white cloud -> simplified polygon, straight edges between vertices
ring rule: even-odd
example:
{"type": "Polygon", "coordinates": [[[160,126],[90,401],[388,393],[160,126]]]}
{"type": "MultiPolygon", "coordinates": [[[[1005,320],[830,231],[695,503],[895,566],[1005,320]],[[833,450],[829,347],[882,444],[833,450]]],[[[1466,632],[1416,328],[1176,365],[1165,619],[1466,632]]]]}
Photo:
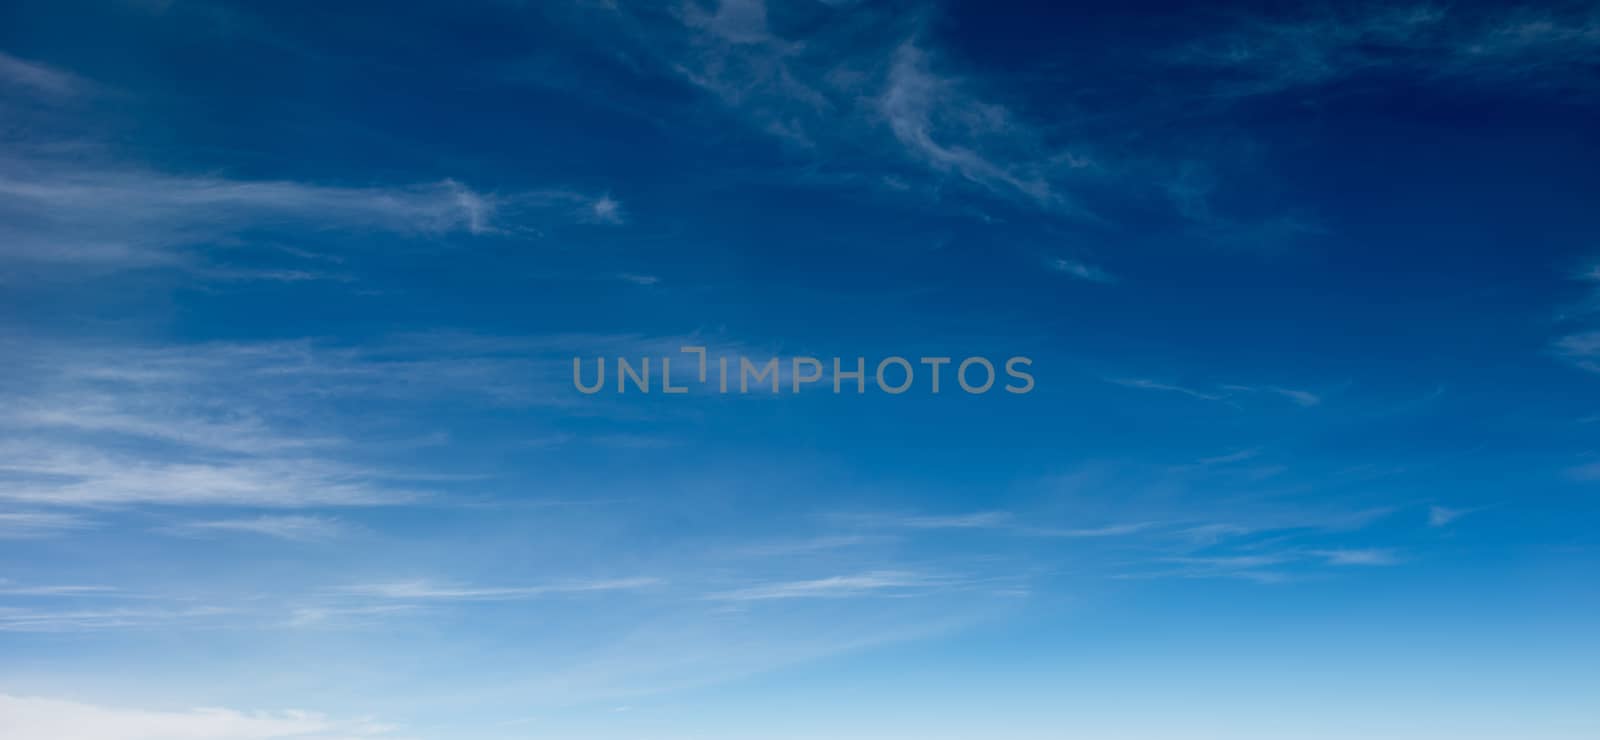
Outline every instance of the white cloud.
{"type": "Polygon", "coordinates": [[[573,581],[527,586],[493,587],[446,584],[439,584],[424,580],[401,581],[355,585],[337,589],[341,594],[395,600],[438,601],[484,601],[517,600],[547,596],[648,589],[664,584],[660,579],[643,577],[573,581]]]}
{"type": "Polygon", "coordinates": [[[1292,564],[1295,559],[1294,555],[1287,553],[1260,553],[1243,555],[1185,556],[1164,558],[1160,561],[1179,567],[1145,572],[1125,574],[1121,578],[1174,578],[1199,579],[1220,578],[1245,580],[1268,584],[1290,581],[1293,576],[1281,569],[1292,564]]]}
{"type": "Polygon", "coordinates": [[[1454,509],[1436,505],[1429,507],[1428,516],[1429,527],[1444,527],[1474,511],[1469,509],[1454,509]]]}
{"type": "Polygon", "coordinates": [[[1145,390],[1152,390],[1178,393],[1202,400],[1217,401],[1224,400],[1225,396],[1213,393],[1204,392],[1181,386],[1144,379],[1106,379],[1111,383],[1127,387],[1145,390]]]}
{"type": "Polygon", "coordinates": [[[1554,342],[1557,353],[1582,368],[1594,372],[1600,372],[1600,331],[1586,331],[1561,337],[1554,342]]]}
{"type": "Polygon", "coordinates": [[[1267,393],[1281,396],[1303,407],[1310,407],[1318,405],[1322,402],[1321,397],[1309,391],[1273,386],[1224,385],[1223,389],[1231,391],[1249,393],[1267,393]]]}
{"type": "Polygon", "coordinates": [[[1593,481],[1600,480],[1600,463],[1587,463],[1582,465],[1574,466],[1568,469],[1568,473],[1575,479],[1583,481],[1593,481]]]}
{"type": "Polygon", "coordinates": [[[1186,47],[1177,57],[1180,63],[1237,72],[1239,76],[1223,90],[1234,95],[1269,94],[1382,70],[1402,71],[1424,81],[1497,86],[1513,90],[1575,88],[1594,84],[1587,67],[1600,58],[1600,14],[1579,6],[1568,9],[1521,7],[1485,9],[1417,4],[1404,6],[1353,6],[1283,21],[1248,19],[1228,33],[1186,47]]]}
{"type": "Polygon", "coordinates": [[[108,586],[80,585],[22,586],[11,585],[8,579],[0,579],[0,595],[11,596],[95,596],[113,594],[118,590],[108,586]]]}
{"type": "Polygon", "coordinates": [[[77,515],[57,512],[17,511],[0,511],[0,540],[42,537],[51,536],[89,528],[95,526],[95,521],[77,515]]]}
{"type": "Polygon", "coordinates": [[[624,219],[621,204],[609,195],[603,195],[592,201],[589,207],[594,221],[602,223],[617,224],[623,223],[624,219]]]}
{"type": "Polygon", "coordinates": [[[654,285],[660,282],[659,278],[653,275],[633,273],[621,273],[616,276],[621,280],[639,285],[654,285]]]}
{"type": "MultiPolygon", "coordinates": [[[[534,338],[488,338],[463,335],[408,336],[355,348],[304,342],[219,343],[157,347],[114,345],[91,347],[0,339],[0,352],[17,359],[0,382],[0,499],[46,505],[200,504],[269,507],[364,506],[413,502],[431,495],[429,490],[449,480],[445,475],[400,470],[390,448],[398,442],[371,434],[375,419],[370,413],[352,417],[327,401],[386,400],[383,413],[394,413],[398,402],[425,403],[440,397],[490,404],[561,406],[574,403],[569,384],[571,356],[677,353],[678,347],[704,341],[650,340],[633,336],[557,336],[534,338]]],[[[0,534],[45,533],[82,522],[62,516],[18,516],[0,519],[0,534]]],[[[286,535],[287,519],[231,523],[286,535]]],[[[641,444],[623,437],[609,442],[641,444]]]]}
{"type": "Polygon", "coordinates": [[[521,228],[504,216],[530,206],[583,200],[579,195],[558,191],[500,196],[476,192],[454,181],[391,187],[344,187],[284,181],[251,181],[209,176],[188,176],[127,169],[91,169],[46,163],[7,162],[7,174],[0,177],[0,213],[9,213],[0,257],[37,262],[119,267],[175,263],[184,259],[183,248],[205,244],[248,229],[289,226],[383,232],[419,236],[459,233],[486,235],[521,228]]]}
{"type": "Polygon", "coordinates": [[[294,608],[285,624],[289,627],[315,627],[319,626],[363,624],[370,620],[391,615],[416,612],[421,608],[414,604],[369,604],[353,606],[314,606],[294,608]]]}
{"type": "Polygon", "coordinates": [[[0,85],[12,86],[51,96],[69,96],[84,90],[85,82],[71,74],[48,65],[21,59],[0,51],[0,85]]]}
{"type": "Polygon", "coordinates": [[[794,151],[816,155],[800,177],[806,182],[844,183],[931,196],[953,180],[994,196],[1072,215],[1084,212],[1055,182],[1098,166],[1082,153],[1046,144],[1039,127],[994,100],[981,83],[944,69],[937,54],[920,41],[928,13],[884,12],[867,7],[808,7],[816,23],[778,25],[763,0],[728,0],[709,11],[694,3],[671,15],[678,23],[660,23],[659,16],[623,11],[620,31],[646,57],[709,94],[754,130],[766,133],[794,151]]]}
{"type": "Polygon", "coordinates": [[[1096,527],[1062,528],[1029,528],[1021,530],[1030,536],[1053,537],[1075,539],[1119,537],[1145,532],[1157,526],[1151,522],[1135,522],[1123,524],[1108,525],[1096,527]]]}
{"type": "Polygon", "coordinates": [[[907,152],[936,171],[953,173],[992,190],[1015,192],[1044,205],[1060,199],[1046,179],[1023,162],[1002,161],[980,148],[983,139],[1016,139],[1023,136],[1005,108],[983,102],[968,94],[956,80],[936,74],[931,67],[928,53],[909,40],[894,52],[886,87],[879,100],[880,111],[907,152]]]}
{"type": "Polygon", "coordinates": [[[880,570],[845,576],[835,576],[811,580],[790,581],[765,584],[711,594],[709,599],[735,602],[798,599],[831,599],[880,595],[902,595],[949,584],[948,580],[906,571],[880,570]]]}
{"type": "Polygon", "coordinates": [[[151,710],[101,706],[70,700],[0,694],[0,735],[13,740],[267,740],[281,738],[300,740],[342,740],[390,736],[397,728],[368,720],[337,720],[318,713],[301,711],[249,712],[218,708],[199,708],[180,710],[151,710]]]}
{"type": "Polygon", "coordinates": [[[1202,458],[1197,462],[1202,465],[1222,465],[1245,461],[1258,457],[1260,453],[1259,448],[1250,448],[1222,455],[1202,458]]]}
{"type": "Polygon", "coordinates": [[[1307,391],[1274,387],[1268,387],[1267,391],[1286,397],[1295,403],[1301,406],[1307,407],[1319,405],[1322,402],[1320,396],[1307,391]]]}
{"type": "Polygon", "coordinates": [[[189,522],[181,525],[174,531],[193,534],[239,532],[298,541],[331,539],[344,530],[336,519],[313,516],[289,515],[264,515],[259,517],[189,522]]]}
{"type": "Polygon", "coordinates": [[[1012,518],[1008,512],[995,511],[943,516],[920,516],[906,517],[891,523],[895,525],[915,529],[965,529],[992,528],[1008,524],[1012,518]]]}
{"type": "Polygon", "coordinates": [[[1399,560],[1394,551],[1383,549],[1372,549],[1345,549],[1315,550],[1310,553],[1325,559],[1328,564],[1338,566],[1384,566],[1397,564],[1399,560]]]}
{"type": "Polygon", "coordinates": [[[1275,386],[1254,386],[1230,384],[1220,386],[1220,390],[1227,393],[1199,390],[1174,384],[1155,381],[1147,379],[1129,379],[1107,378],[1108,382],[1132,388],[1180,393],[1197,399],[1215,401],[1224,401],[1230,398],[1230,394],[1247,393],[1266,393],[1281,396],[1303,407],[1312,407],[1320,404],[1322,400],[1317,394],[1306,391],[1275,386]]]}
{"type": "Polygon", "coordinates": [[[201,504],[288,507],[319,505],[377,505],[416,500],[421,494],[379,484],[383,472],[310,458],[247,458],[213,461],[155,459],[148,456],[103,452],[85,444],[0,443],[0,499],[55,505],[90,506],[143,503],[148,504],[189,505],[201,504]]]}
{"type": "MultiPolygon", "coordinates": [[[[201,621],[231,615],[232,611],[221,607],[201,606],[188,606],[169,608],[134,606],[97,606],[68,608],[0,607],[0,632],[76,632],[149,627],[201,621]]],[[[71,593],[34,594],[56,596],[115,596],[115,592],[80,592],[71,593]]]]}
{"type": "Polygon", "coordinates": [[[1115,278],[1100,268],[1073,260],[1062,258],[1055,258],[1048,263],[1050,269],[1086,281],[1102,283],[1110,283],[1115,282],[1115,278]]]}

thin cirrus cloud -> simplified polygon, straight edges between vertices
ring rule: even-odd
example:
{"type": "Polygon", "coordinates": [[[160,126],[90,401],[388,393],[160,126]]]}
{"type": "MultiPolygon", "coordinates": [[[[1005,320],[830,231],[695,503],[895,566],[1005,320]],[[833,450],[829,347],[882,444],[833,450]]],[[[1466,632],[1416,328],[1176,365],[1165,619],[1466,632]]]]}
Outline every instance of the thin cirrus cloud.
{"type": "Polygon", "coordinates": [[[399,581],[355,585],[335,589],[339,594],[402,601],[497,601],[529,599],[547,596],[641,590],[663,585],[665,581],[651,577],[567,581],[527,586],[480,586],[440,583],[424,580],[399,581]]]}
{"type": "Polygon", "coordinates": [[[655,285],[660,282],[660,278],[656,276],[652,275],[637,273],[620,273],[615,276],[620,280],[638,285],[645,286],[655,285]]]}
{"type": "Polygon", "coordinates": [[[1012,521],[1012,516],[1009,512],[995,511],[951,515],[911,516],[893,520],[887,523],[900,527],[912,529],[985,529],[1009,525],[1012,521]]]}
{"type": "Polygon", "coordinates": [[[198,740],[260,740],[266,738],[282,738],[296,740],[333,740],[390,736],[399,728],[367,719],[341,720],[308,711],[248,712],[218,708],[201,708],[181,710],[153,710],[106,706],[61,699],[0,694],[0,732],[15,738],[92,738],[96,740],[143,740],[187,738],[198,740]]]}
{"type": "Polygon", "coordinates": [[[1141,572],[1122,574],[1120,578],[1212,578],[1241,579],[1267,584],[1288,582],[1304,577],[1307,568],[1322,566],[1330,568],[1353,567],[1378,567],[1399,565],[1403,560],[1394,550],[1382,548],[1332,548],[1323,549],[1235,552],[1212,554],[1170,556],[1152,561],[1152,565],[1171,565],[1141,572]]]}
{"type": "Polygon", "coordinates": [[[87,507],[134,504],[181,505],[223,505],[277,507],[390,505],[419,499],[423,494],[381,483],[385,475],[381,470],[312,458],[278,457],[205,461],[182,457],[174,459],[98,451],[83,443],[14,443],[0,445],[0,499],[43,505],[87,507]]]}
{"type": "Polygon", "coordinates": [[[419,237],[458,234],[481,236],[537,233],[535,213],[565,213],[566,220],[593,223],[622,223],[620,205],[608,196],[593,197],[569,190],[543,190],[499,194],[479,192],[453,180],[391,187],[344,187],[288,181],[255,181],[206,176],[188,176],[127,169],[92,169],[38,162],[16,166],[10,175],[0,176],[0,213],[9,213],[1,257],[17,261],[109,268],[178,264],[190,259],[186,250],[262,227],[341,229],[419,237]]]}
{"type": "Polygon", "coordinates": [[[1243,393],[1265,393],[1277,395],[1287,399],[1303,407],[1319,406],[1322,401],[1321,397],[1309,391],[1273,386],[1223,385],[1224,390],[1243,393]]]}
{"type": "Polygon", "coordinates": [[[1428,515],[1428,523],[1430,527],[1438,528],[1447,526],[1467,515],[1473,513],[1473,509],[1456,509],[1437,505],[1429,506],[1428,515]]]}
{"type": "Polygon", "coordinates": [[[301,268],[245,268],[214,264],[199,254],[259,230],[371,233],[407,238],[529,236],[551,223],[620,224],[627,220],[622,204],[609,194],[593,194],[559,186],[486,193],[450,178],[395,184],[325,184],[282,179],[244,179],[220,175],[165,172],[101,157],[60,157],[57,152],[96,148],[57,131],[59,119],[52,115],[39,118],[36,103],[49,104],[64,96],[82,97],[89,106],[98,95],[79,95],[96,89],[73,73],[0,53],[0,84],[23,93],[13,98],[20,122],[9,132],[13,151],[0,161],[0,262],[104,270],[167,266],[183,266],[206,278],[284,281],[349,278],[301,268]]]}
{"type": "Polygon", "coordinates": [[[207,606],[157,607],[92,604],[65,608],[17,607],[13,606],[0,607],[0,632],[63,633],[147,628],[201,623],[234,614],[230,609],[207,606]]]}
{"type": "Polygon", "coordinates": [[[1038,127],[986,94],[980,81],[943,69],[940,54],[922,37],[925,18],[867,8],[818,6],[810,9],[833,20],[810,25],[804,34],[789,36],[776,28],[763,0],[724,1],[711,13],[694,6],[665,18],[616,7],[615,39],[636,48],[637,54],[708,95],[732,115],[796,151],[815,155],[825,180],[832,182],[881,183],[886,191],[928,193],[951,183],[997,198],[1074,216],[1089,216],[1063,183],[1100,167],[1084,150],[1046,145],[1038,127]]]}
{"type": "Polygon", "coordinates": [[[296,515],[264,515],[258,517],[197,521],[185,523],[174,528],[176,533],[194,535],[245,533],[280,539],[298,541],[329,540],[344,532],[344,526],[336,519],[324,517],[296,515]]]}
{"type": "Polygon", "coordinates": [[[54,536],[87,529],[97,526],[94,520],[76,514],[57,512],[27,511],[0,511],[0,540],[9,539],[28,539],[54,536]]]}
{"type": "Polygon", "coordinates": [[[87,596],[104,595],[118,592],[114,587],[94,585],[63,585],[31,586],[15,585],[6,579],[0,579],[0,595],[7,596],[87,596]]]}
{"type": "Polygon", "coordinates": [[[19,58],[0,51],[0,86],[5,86],[22,89],[27,92],[55,97],[62,97],[74,95],[85,89],[86,83],[76,76],[48,65],[19,58]]]}
{"type": "MultiPolygon", "coordinates": [[[[373,437],[371,414],[400,415],[411,406],[444,398],[490,406],[541,406],[559,409],[572,400],[566,384],[573,354],[671,352],[693,339],[598,335],[527,338],[432,334],[401,337],[357,348],[304,341],[221,343],[164,347],[113,345],[91,348],[17,339],[0,343],[19,360],[0,387],[0,499],[40,507],[223,505],[274,508],[381,506],[416,503],[431,498],[438,486],[458,482],[446,472],[420,473],[393,460],[395,430],[373,437]],[[323,401],[332,396],[383,407],[365,414],[334,413],[323,401]]],[[[0,536],[45,535],[84,523],[81,519],[45,512],[49,516],[19,513],[0,522],[0,536]]],[[[312,534],[305,521],[278,519],[254,521],[227,518],[228,525],[185,530],[194,533],[312,534]]],[[[597,437],[607,444],[644,444],[647,437],[597,437]]],[[[414,436],[438,431],[424,426],[414,436]]]]}
{"type": "Polygon", "coordinates": [[[1029,140],[1033,137],[1006,108],[974,98],[957,80],[934,73],[929,53],[912,41],[903,42],[894,52],[886,86],[879,100],[879,110],[908,155],[937,172],[956,174],[968,181],[1000,194],[1015,194],[1045,206],[1075,207],[1051,183],[1049,169],[1021,156],[1004,156],[1001,150],[1035,151],[1029,140]]]}
{"type": "Polygon", "coordinates": [[[851,524],[876,528],[931,531],[938,530],[969,530],[1008,535],[1064,539],[1078,538],[1087,539],[1117,537],[1143,533],[1159,525],[1153,522],[1135,522],[1088,526],[1052,526],[1006,511],[981,511],[961,514],[887,516],[837,515],[832,518],[851,524]]]}
{"type": "Polygon", "coordinates": [[[1426,81],[1516,89],[1575,90],[1594,87],[1589,68],[1600,55],[1600,15],[1581,5],[1565,8],[1514,7],[1481,9],[1420,4],[1379,6],[1346,6],[1279,20],[1248,18],[1229,30],[1185,46],[1173,59],[1180,64],[1235,73],[1231,80],[1218,84],[1221,92],[1242,96],[1271,94],[1376,72],[1396,72],[1426,81]]]}
{"type": "Polygon", "coordinates": [[[1154,522],[1133,522],[1093,527],[1059,528],[1042,527],[1038,528],[1025,528],[1020,531],[1028,535],[1049,538],[1086,539],[1121,537],[1149,532],[1161,525],[1154,522]]]}
{"type": "Polygon", "coordinates": [[[1257,448],[1247,448],[1230,453],[1202,458],[1197,461],[1199,465],[1206,466],[1225,465],[1254,459],[1261,454],[1261,450],[1257,448]]]}
{"type": "Polygon", "coordinates": [[[1310,554],[1323,558],[1329,565],[1338,566],[1384,566],[1395,565],[1400,562],[1399,556],[1391,550],[1385,549],[1362,548],[1360,549],[1345,549],[1313,550],[1310,554]]]}
{"type": "Polygon", "coordinates": [[[1205,392],[1178,385],[1139,378],[1110,378],[1107,382],[1130,388],[1177,393],[1201,400],[1216,401],[1224,400],[1227,396],[1219,394],[1205,392]]]}
{"type": "Polygon", "coordinates": [[[1240,394],[1250,394],[1263,393],[1279,396],[1303,407],[1313,407],[1321,404],[1322,398],[1316,394],[1308,391],[1276,386],[1256,386],[1229,384],[1221,385],[1218,391],[1200,390],[1185,386],[1141,378],[1106,378],[1107,382],[1126,387],[1138,389],[1176,393],[1202,400],[1213,401],[1225,401],[1240,394]]]}
{"type": "Polygon", "coordinates": [[[1064,258],[1055,258],[1047,262],[1049,269],[1083,281],[1099,283],[1111,283],[1116,282],[1115,277],[1098,267],[1075,260],[1064,258]]]}
{"type": "Polygon", "coordinates": [[[1580,368],[1593,372],[1600,372],[1600,331],[1586,331],[1559,337],[1554,343],[1554,348],[1557,354],[1580,368]]]}
{"type": "Polygon", "coordinates": [[[948,578],[907,571],[889,570],[879,570],[861,573],[806,580],[775,582],[713,593],[706,598],[718,601],[745,602],[802,599],[838,599],[871,596],[902,596],[950,585],[952,581],[948,578]]]}

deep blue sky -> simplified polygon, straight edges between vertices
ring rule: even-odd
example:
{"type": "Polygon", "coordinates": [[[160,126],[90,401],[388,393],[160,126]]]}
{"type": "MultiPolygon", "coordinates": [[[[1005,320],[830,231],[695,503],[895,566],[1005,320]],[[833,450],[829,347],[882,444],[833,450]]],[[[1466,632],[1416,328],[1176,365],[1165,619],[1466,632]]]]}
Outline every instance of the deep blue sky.
{"type": "Polygon", "coordinates": [[[11,2],[0,4],[0,674],[0,736],[27,738],[1275,738],[1593,738],[1600,645],[1594,632],[1600,364],[1600,13],[1588,4],[1365,5],[772,2],[325,3],[11,2]],[[685,344],[725,357],[1031,357],[1032,393],[909,392],[738,394],[579,394],[571,359],[674,356],[674,374],[689,372],[685,344]]]}

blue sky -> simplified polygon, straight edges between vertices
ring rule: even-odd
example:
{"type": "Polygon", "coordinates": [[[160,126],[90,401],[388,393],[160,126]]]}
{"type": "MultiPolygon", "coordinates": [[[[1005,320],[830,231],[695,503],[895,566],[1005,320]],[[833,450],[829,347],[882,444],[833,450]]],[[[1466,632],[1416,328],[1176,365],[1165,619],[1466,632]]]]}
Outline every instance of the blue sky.
{"type": "Polygon", "coordinates": [[[1090,738],[1094,740],[1597,737],[1600,475],[1600,146],[1600,16],[1590,4],[1122,4],[775,2],[326,3],[10,2],[0,8],[0,726],[12,738],[158,739],[1090,738]],[[719,357],[1030,357],[1031,393],[865,392],[626,394],[574,390],[572,359],[675,357],[674,375],[691,372],[684,345],[719,357]]]}

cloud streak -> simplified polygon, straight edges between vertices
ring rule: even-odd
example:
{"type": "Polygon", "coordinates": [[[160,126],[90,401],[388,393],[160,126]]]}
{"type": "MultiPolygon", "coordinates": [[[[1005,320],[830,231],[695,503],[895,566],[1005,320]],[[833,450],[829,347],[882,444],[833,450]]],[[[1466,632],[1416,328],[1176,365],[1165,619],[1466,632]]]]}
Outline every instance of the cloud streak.
{"type": "Polygon", "coordinates": [[[184,710],[150,710],[103,706],[68,700],[0,694],[0,733],[21,740],[31,738],[80,738],[98,740],[265,740],[269,738],[290,738],[296,740],[334,740],[388,736],[398,728],[366,719],[337,720],[318,713],[292,710],[277,712],[248,712],[219,708],[200,708],[184,710]]]}
{"type": "Polygon", "coordinates": [[[77,94],[83,90],[86,83],[74,75],[51,66],[18,58],[0,51],[0,85],[21,88],[33,93],[56,97],[65,97],[77,94]]]}
{"type": "Polygon", "coordinates": [[[192,260],[191,251],[254,229],[301,229],[376,232],[416,238],[453,235],[486,236],[537,233],[532,214],[566,211],[569,222],[621,223],[620,206],[607,196],[591,197],[570,191],[552,190],[499,194],[478,192],[454,180],[389,187],[346,187],[287,181],[253,181],[210,176],[190,176],[126,169],[93,169],[42,162],[8,162],[7,174],[0,177],[0,213],[8,217],[0,232],[0,258],[21,262],[121,268],[176,264],[192,260]]]}
{"type": "Polygon", "coordinates": [[[664,585],[664,580],[646,577],[570,581],[528,586],[495,587],[447,584],[421,580],[400,581],[354,585],[337,589],[338,593],[372,598],[405,601],[501,601],[531,599],[548,596],[642,590],[664,585]]]}
{"type": "Polygon", "coordinates": [[[1494,87],[1515,92],[1522,89],[1584,90],[1594,86],[1586,67],[1600,58],[1600,15],[1581,6],[1569,9],[1522,7],[1480,9],[1427,4],[1397,5],[1344,6],[1318,14],[1280,20],[1248,19],[1237,28],[1187,46],[1175,58],[1181,64],[1236,73],[1232,81],[1222,83],[1222,91],[1237,96],[1267,95],[1379,72],[1400,73],[1432,83],[1494,87]]]}
{"type": "Polygon", "coordinates": [[[902,596],[950,585],[951,580],[908,571],[878,570],[849,575],[833,576],[818,579],[778,582],[713,593],[707,598],[719,601],[744,602],[803,599],[837,599],[870,596],[902,596]]]}
{"type": "Polygon", "coordinates": [[[293,515],[264,515],[259,517],[188,522],[173,529],[177,533],[201,535],[210,534],[243,533],[295,541],[311,541],[333,539],[344,531],[343,526],[335,519],[324,517],[293,515]]]}

